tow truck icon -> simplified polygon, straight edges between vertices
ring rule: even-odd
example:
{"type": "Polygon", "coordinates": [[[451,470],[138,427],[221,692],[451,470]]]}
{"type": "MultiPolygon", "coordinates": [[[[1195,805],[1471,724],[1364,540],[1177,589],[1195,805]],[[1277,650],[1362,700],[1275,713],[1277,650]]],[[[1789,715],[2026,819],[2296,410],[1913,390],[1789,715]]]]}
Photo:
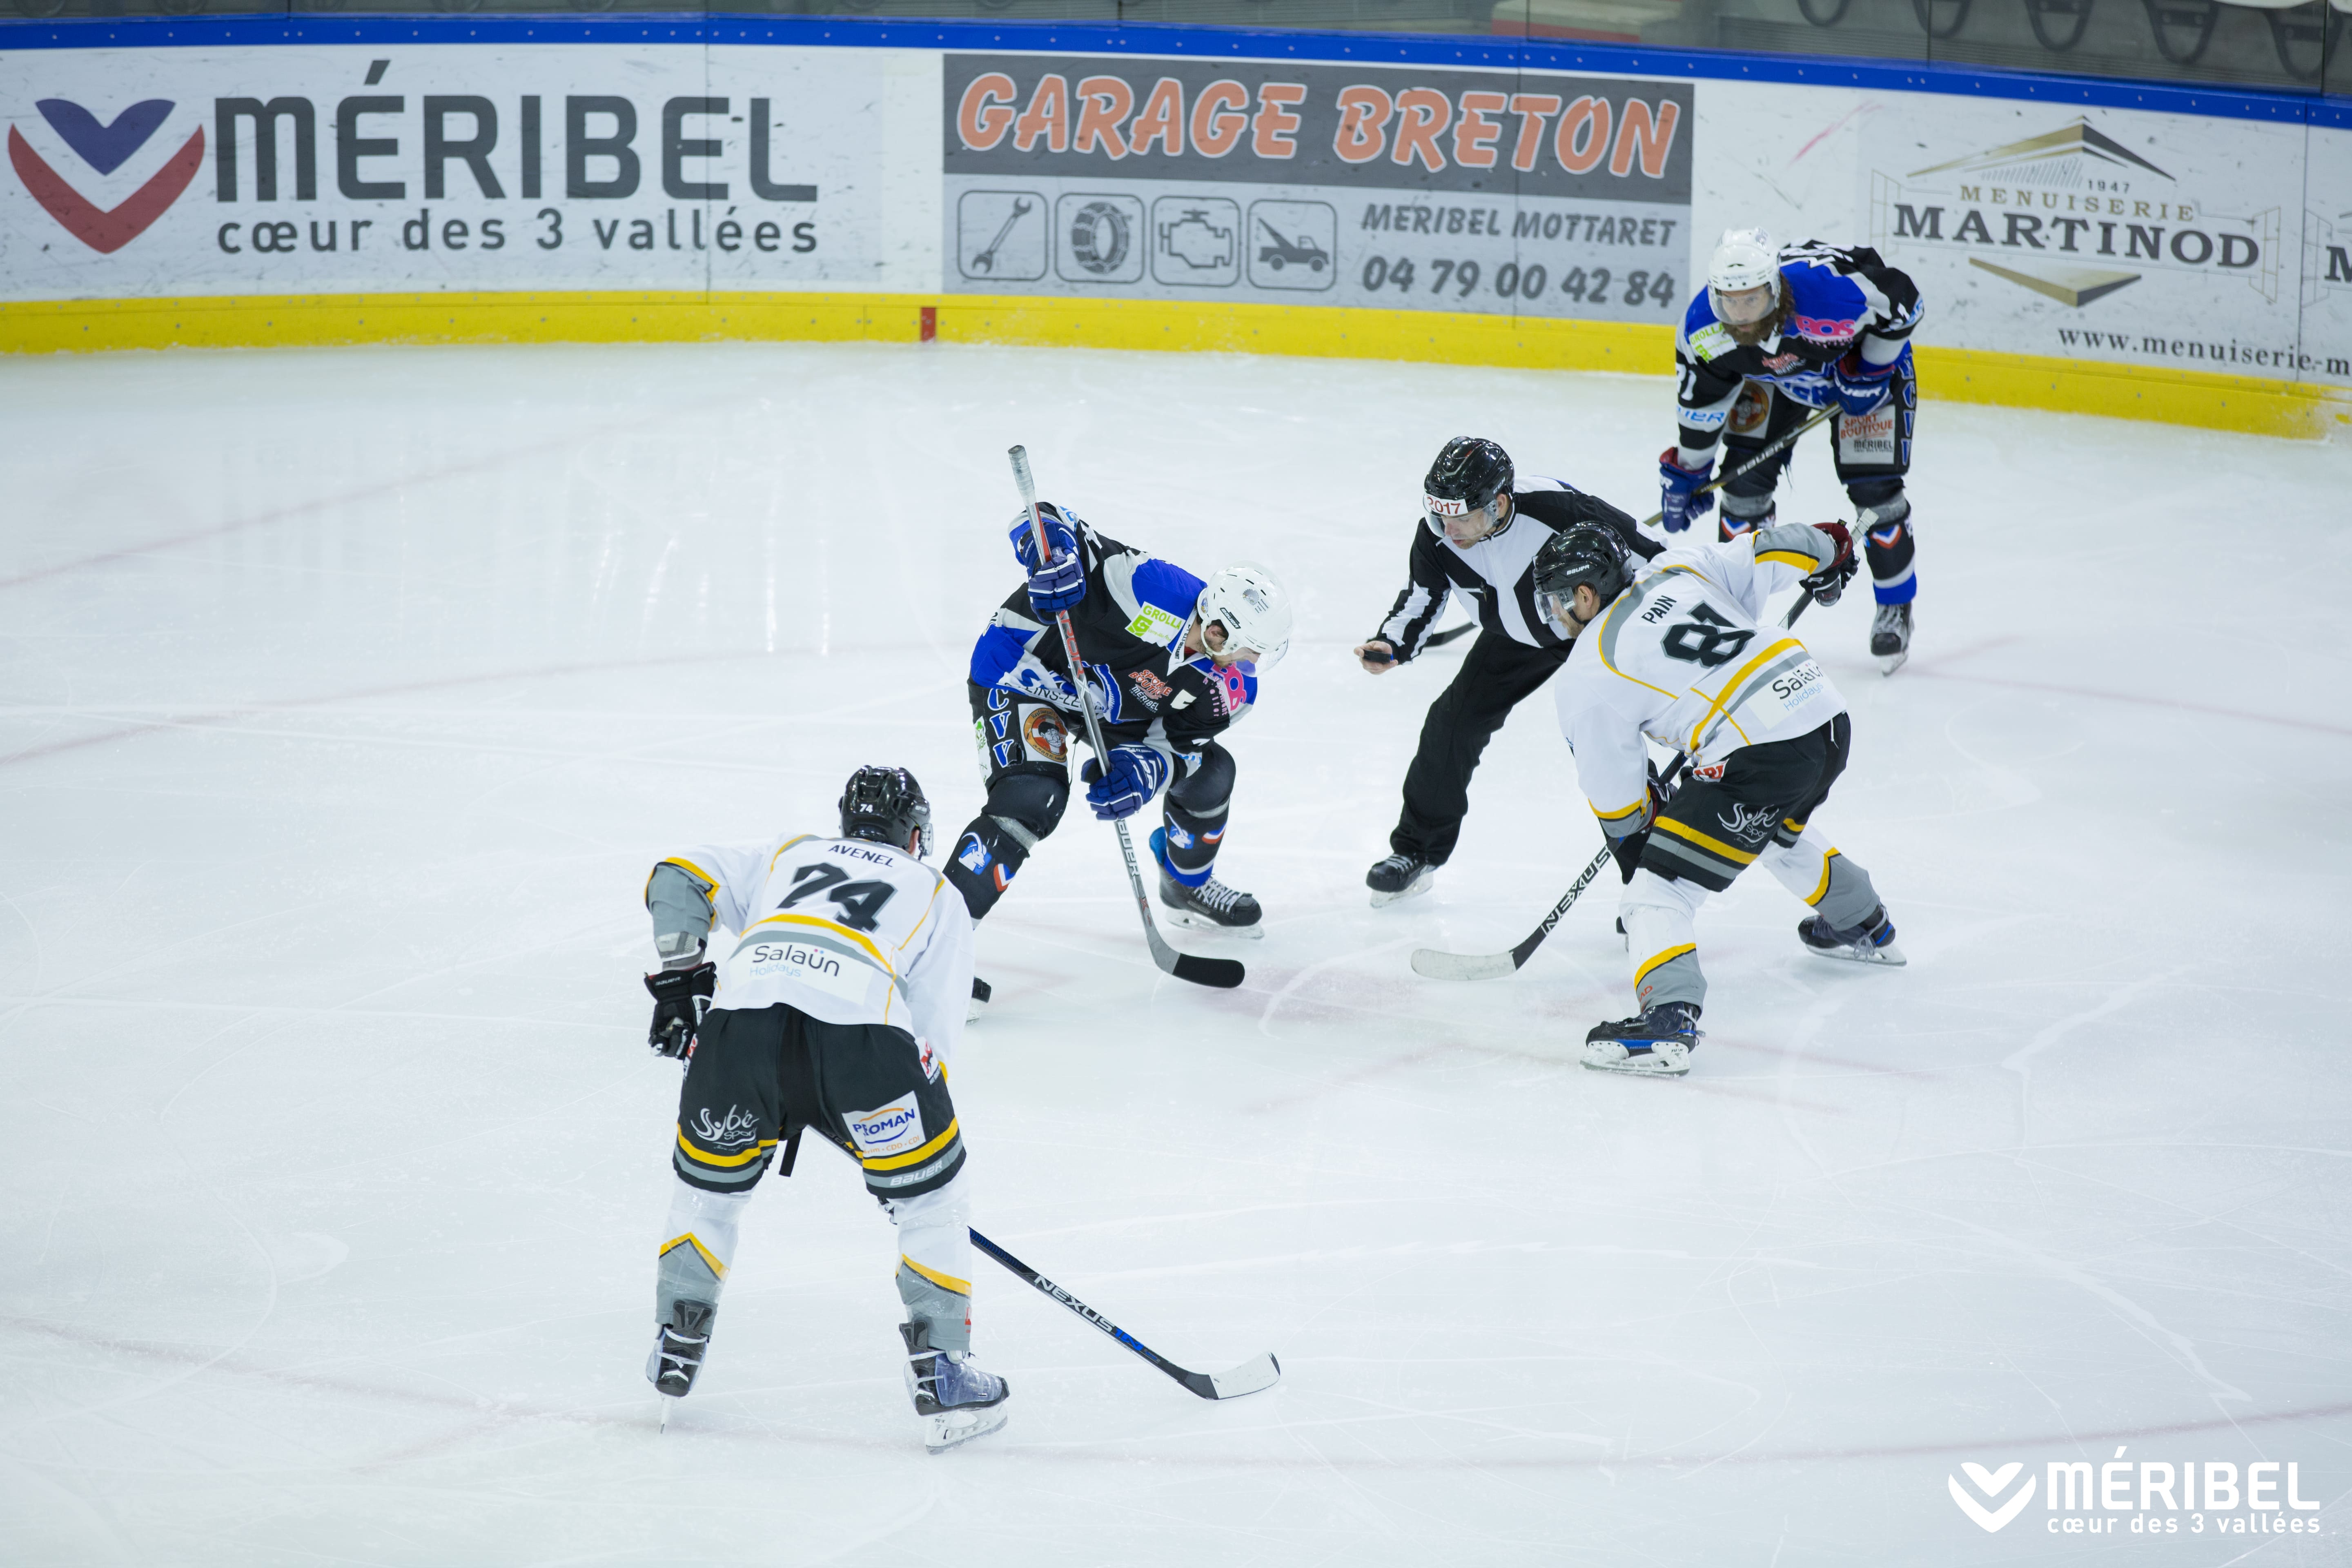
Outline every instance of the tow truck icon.
{"type": "Polygon", "coordinates": [[[1271,242],[1260,247],[1257,259],[1278,271],[1287,264],[1304,264],[1316,272],[1321,272],[1329,262],[1329,256],[1310,235],[1301,234],[1296,244],[1261,217],[1258,222],[1271,242]]]}

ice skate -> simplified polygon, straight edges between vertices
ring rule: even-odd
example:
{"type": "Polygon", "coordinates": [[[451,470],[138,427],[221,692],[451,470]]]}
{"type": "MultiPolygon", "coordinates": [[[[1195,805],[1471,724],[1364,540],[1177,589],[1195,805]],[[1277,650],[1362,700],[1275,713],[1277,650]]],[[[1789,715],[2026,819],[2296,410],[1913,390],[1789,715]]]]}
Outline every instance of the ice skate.
{"type": "Polygon", "coordinates": [[[1906,662],[1913,628],[1912,604],[1906,602],[1899,604],[1885,604],[1878,605],[1873,625],[1870,651],[1879,661],[1883,675],[1891,675],[1906,662]]]}
{"type": "Polygon", "coordinates": [[[967,1353],[962,1361],[929,1346],[929,1325],[918,1321],[899,1325],[908,1353],[904,1378],[916,1412],[924,1421],[927,1450],[935,1454],[1000,1429],[1008,1420],[1009,1384],[1003,1379],[978,1369],[967,1353]]]}
{"type": "Polygon", "coordinates": [[[1601,1024],[1589,1032],[1581,1060],[1587,1068],[1653,1076],[1680,1076],[1688,1072],[1689,1058],[1703,1035],[1696,1026],[1700,1008],[1689,1003],[1664,1003],[1652,1007],[1637,1017],[1601,1024]]]}
{"type": "Polygon", "coordinates": [[[715,1312],[714,1303],[681,1299],[673,1304],[671,1322],[657,1330],[656,1342],[647,1361],[646,1376],[662,1396],[660,1424],[665,1429],[674,1405],[690,1392],[707,1351],[715,1312]]]}
{"type": "Polygon", "coordinates": [[[1392,854],[1375,863],[1367,873],[1366,884],[1371,889],[1370,905],[1379,908],[1426,891],[1433,883],[1434,867],[1416,857],[1400,853],[1392,854]]]}
{"type": "Polygon", "coordinates": [[[1808,950],[1822,957],[1892,966],[1904,966],[1907,961],[1894,941],[1895,931],[1882,905],[1858,926],[1843,929],[1832,927],[1825,917],[1817,914],[1801,922],[1797,931],[1808,950]]]}
{"type": "Polygon", "coordinates": [[[987,982],[974,975],[966,1014],[966,1023],[977,1021],[992,1000],[992,989],[987,982]]]}
{"type": "Polygon", "coordinates": [[[1149,844],[1160,868],[1160,900],[1171,912],[1171,924],[1255,939],[1263,937],[1261,907],[1254,896],[1233,889],[1211,877],[1198,886],[1189,886],[1176,879],[1167,857],[1164,830],[1154,829],[1149,844]]]}

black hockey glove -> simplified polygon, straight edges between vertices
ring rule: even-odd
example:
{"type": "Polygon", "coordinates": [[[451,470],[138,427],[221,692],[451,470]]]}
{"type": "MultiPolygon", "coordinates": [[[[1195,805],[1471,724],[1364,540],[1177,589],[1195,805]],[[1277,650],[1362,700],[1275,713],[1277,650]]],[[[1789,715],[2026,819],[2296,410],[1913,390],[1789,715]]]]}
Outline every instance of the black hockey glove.
{"type": "Polygon", "coordinates": [[[644,977],[646,989],[656,1001],[648,1037],[648,1046],[660,1055],[683,1060],[692,1048],[698,1026],[707,1012],[715,989],[715,964],[706,962],[690,968],[657,971],[644,977]]]}
{"type": "Polygon", "coordinates": [[[1618,863],[1622,882],[1629,883],[1639,864],[1651,829],[1645,828],[1612,840],[1610,847],[1618,863]]]}

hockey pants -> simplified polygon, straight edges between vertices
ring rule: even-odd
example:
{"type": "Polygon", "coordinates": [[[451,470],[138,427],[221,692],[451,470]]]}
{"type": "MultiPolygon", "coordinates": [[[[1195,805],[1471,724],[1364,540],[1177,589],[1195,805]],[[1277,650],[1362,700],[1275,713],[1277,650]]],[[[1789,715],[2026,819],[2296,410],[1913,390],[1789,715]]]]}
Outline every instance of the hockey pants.
{"type": "MultiPolygon", "coordinates": [[[[1082,731],[1052,706],[999,688],[969,685],[987,792],[986,804],[954,843],[942,872],[962,894],[975,921],[993,909],[1029,855],[1055,830],[1068,805],[1072,787],[1068,754],[1082,731]]],[[[1172,776],[1163,795],[1162,815],[1171,865],[1177,879],[1196,888],[1209,879],[1225,833],[1237,768],[1231,754],[1213,739],[1175,752],[1172,776]]],[[[1151,730],[1149,722],[1105,725],[1104,740],[1110,746],[1143,742],[1151,730]]]]}
{"type": "Polygon", "coordinates": [[[1640,1011],[1671,1001],[1703,1005],[1706,988],[1696,953],[1695,916],[1711,891],[1722,891],[1748,864],[1761,864],[1786,888],[1841,930],[1863,924],[1881,902],[1866,871],[1833,847],[1809,821],[1844,766],[1850,744],[1850,719],[1842,713],[1817,730],[1795,738],[1738,750],[1726,761],[1719,778],[1695,778],[1674,795],[1650,827],[1638,868],[1625,886],[1621,903],[1640,1011]]]}
{"type": "Polygon", "coordinates": [[[834,1025],[779,1005],[762,1009],[715,1009],[707,1016],[688,1065],[673,1153],[677,1189],[658,1254],[656,1325],[667,1323],[677,1300],[716,1301],[734,1258],[740,1213],[780,1145],[798,1131],[814,1131],[860,1163],[866,1186],[899,1228],[897,1285],[910,1319],[929,1324],[932,1347],[961,1353],[969,1348],[971,1276],[963,1146],[943,1067],[905,1030],[880,1025],[834,1025]]]}
{"type": "MultiPolygon", "coordinates": [[[[1898,360],[1887,403],[1858,421],[1841,415],[1833,421],[1832,457],[1836,473],[1857,511],[1856,529],[1872,574],[1874,596],[1879,604],[1909,603],[1916,595],[1915,542],[1904,482],[1910,464],[1916,401],[1916,377],[1908,351],[1898,360]]],[[[1724,432],[1722,469],[1728,474],[1769,443],[1791,432],[1818,410],[1780,392],[1768,383],[1751,380],[1744,384],[1724,432]]],[[[1791,446],[1723,487],[1720,536],[1726,541],[1773,523],[1777,510],[1773,494],[1794,453],[1791,446]]]]}

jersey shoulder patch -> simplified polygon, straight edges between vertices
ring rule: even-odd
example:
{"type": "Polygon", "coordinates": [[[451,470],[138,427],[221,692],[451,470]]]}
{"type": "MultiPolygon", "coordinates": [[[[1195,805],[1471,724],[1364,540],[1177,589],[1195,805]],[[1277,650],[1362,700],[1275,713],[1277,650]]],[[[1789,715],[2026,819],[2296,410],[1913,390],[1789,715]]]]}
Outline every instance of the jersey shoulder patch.
{"type": "Polygon", "coordinates": [[[1725,326],[1711,321],[1705,327],[1687,332],[1686,341],[1691,353],[1703,361],[1712,361],[1732,352],[1739,346],[1725,326]]]}
{"type": "Polygon", "coordinates": [[[1130,580],[1137,610],[1126,627],[1130,636],[1160,647],[1171,647],[1185,628],[1204,585],[1201,580],[1182,569],[1159,558],[1145,558],[1135,564],[1130,580]]]}

